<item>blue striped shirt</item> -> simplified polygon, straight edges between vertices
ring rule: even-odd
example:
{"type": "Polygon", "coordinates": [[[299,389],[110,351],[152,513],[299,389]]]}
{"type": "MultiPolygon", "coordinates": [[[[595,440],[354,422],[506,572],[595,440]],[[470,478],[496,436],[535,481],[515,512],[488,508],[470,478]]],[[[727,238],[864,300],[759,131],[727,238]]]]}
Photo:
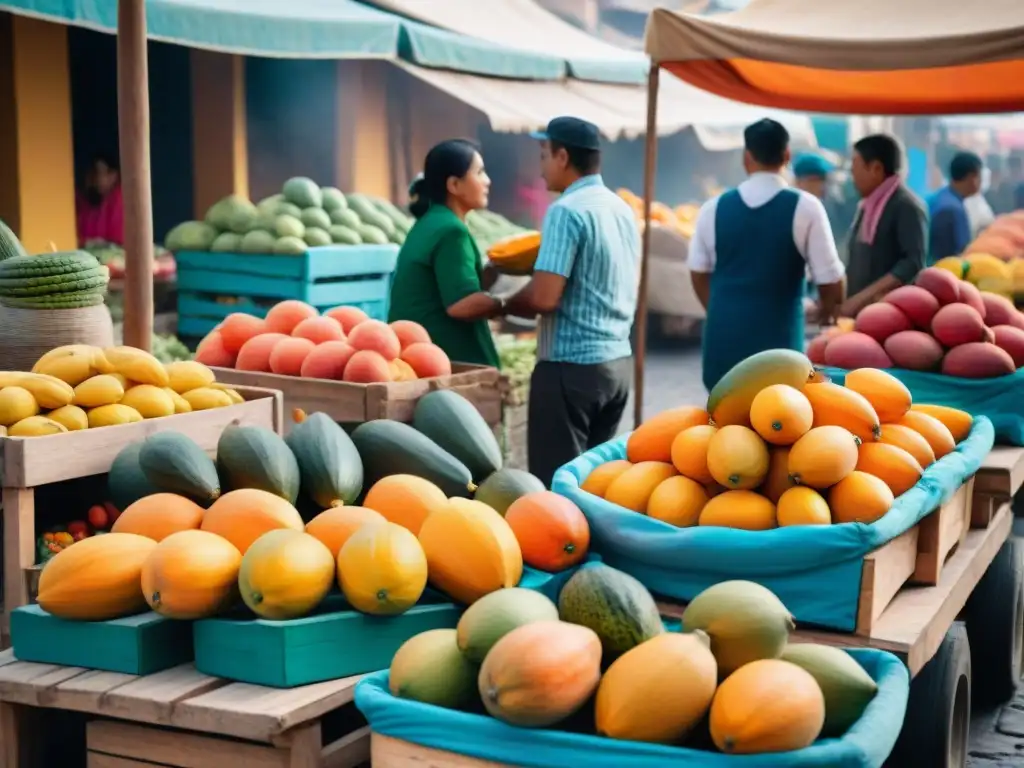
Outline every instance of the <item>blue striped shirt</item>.
{"type": "Polygon", "coordinates": [[[607,362],[632,355],[630,335],[636,308],[641,247],[637,223],[631,207],[605,185],[601,176],[595,174],[576,180],[549,209],[542,225],[541,247],[534,270],[562,275],[568,281],[557,311],[540,319],[538,338],[538,359],[543,360],[587,364],[607,362]]]}

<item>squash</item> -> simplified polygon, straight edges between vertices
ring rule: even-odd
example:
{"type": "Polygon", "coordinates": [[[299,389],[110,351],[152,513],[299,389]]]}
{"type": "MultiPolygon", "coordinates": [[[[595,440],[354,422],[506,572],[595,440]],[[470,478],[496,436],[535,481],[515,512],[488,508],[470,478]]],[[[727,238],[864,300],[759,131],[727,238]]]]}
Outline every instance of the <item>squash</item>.
{"type": "Polygon", "coordinates": [[[717,661],[720,677],[726,677],[745,665],[758,660],[778,658],[787,644],[790,632],[795,629],[793,617],[776,595],[765,587],[749,581],[734,580],[719,583],[708,588],[695,597],[684,610],[681,618],[684,631],[702,630],[710,636],[711,650],[717,661]]]}
{"type": "Polygon", "coordinates": [[[495,241],[487,250],[487,258],[501,271],[513,274],[526,274],[532,270],[540,249],[541,233],[535,230],[531,230],[520,233],[516,233],[495,241]]]}
{"type": "Polygon", "coordinates": [[[181,394],[182,398],[188,403],[192,411],[215,409],[229,406],[233,404],[232,398],[224,391],[210,387],[201,387],[181,394]]]}
{"type": "Polygon", "coordinates": [[[64,433],[68,431],[64,425],[44,416],[37,415],[24,418],[7,428],[7,435],[11,437],[29,437],[46,436],[64,433]]]}
{"type": "Polygon", "coordinates": [[[178,532],[200,529],[205,514],[203,508],[184,496],[168,493],[156,493],[137,500],[125,508],[112,525],[111,531],[117,533],[128,533],[144,536],[158,542],[178,532]]]}
{"type": "Polygon", "coordinates": [[[832,523],[832,517],[829,505],[819,492],[809,487],[799,486],[785,491],[780,498],[776,510],[777,521],[780,527],[799,525],[827,525],[832,523]]]}
{"type": "Polygon", "coordinates": [[[925,412],[913,409],[903,416],[898,423],[917,432],[928,442],[937,460],[954,451],[956,447],[956,441],[950,429],[939,419],[925,412]]]}
{"type": "Polygon", "coordinates": [[[506,510],[505,517],[519,544],[525,564],[547,572],[559,572],[579,563],[585,558],[589,547],[590,533],[588,522],[579,507],[569,499],[549,491],[539,491],[525,495],[515,502],[506,510]]]}
{"type": "Polygon", "coordinates": [[[131,387],[124,392],[124,396],[120,399],[120,404],[135,409],[144,418],[157,418],[169,416],[175,413],[174,401],[163,388],[151,385],[139,384],[131,387]]]}
{"type": "Polygon", "coordinates": [[[125,394],[125,390],[120,381],[111,375],[97,375],[83,381],[74,388],[74,397],[72,404],[85,408],[91,408],[119,403],[125,394]]]}
{"type": "Polygon", "coordinates": [[[494,645],[481,666],[479,677],[479,691],[486,710],[494,717],[512,725],[523,727],[544,727],[554,725],[578,711],[595,692],[601,676],[602,644],[593,631],[585,627],[556,621],[532,622],[512,630],[494,645]]]}
{"type": "Polygon", "coordinates": [[[828,490],[829,506],[834,524],[856,522],[868,524],[875,522],[885,515],[891,508],[894,502],[894,493],[882,479],[862,471],[856,470],[828,490]]]}
{"type": "Polygon", "coordinates": [[[118,403],[106,405],[88,409],[87,413],[88,425],[90,429],[142,422],[143,418],[141,414],[133,408],[118,403]]]}
{"type": "Polygon", "coordinates": [[[111,466],[107,478],[107,485],[109,497],[117,508],[123,510],[139,499],[159,492],[158,488],[148,481],[139,464],[139,456],[142,446],[142,442],[128,444],[118,453],[111,466]]]}
{"type": "Polygon", "coordinates": [[[953,438],[955,443],[959,443],[968,436],[973,425],[973,416],[968,412],[946,406],[925,404],[916,404],[911,407],[911,411],[933,417],[945,426],[953,438]]]}
{"type": "Polygon", "coordinates": [[[635,577],[599,563],[588,563],[577,570],[564,585],[558,596],[559,615],[562,620],[587,627],[597,633],[608,660],[633,648],[665,631],[653,596],[635,577]]]}
{"type": "Polygon", "coordinates": [[[907,452],[893,445],[882,443],[866,443],[860,447],[859,456],[856,469],[879,478],[890,488],[896,498],[909,490],[920,480],[923,470],[920,464],[907,452]]]}
{"type": "Polygon", "coordinates": [[[714,482],[714,478],[709,471],[707,457],[709,443],[718,430],[714,425],[698,425],[684,430],[677,435],[671,446],[671,461],[679,473],[699,483],[704,484],[714,482]]]}
{"type": "Polygon", "coordinates": [[[336,563],[327,547],[301,530],[280,529],[268,531],[254,541],[243,555],[238,578],[239,590],[246,605],[261,618],[273,620],[293,619],[306,615],[318,606],[335,582],[336,563]]]}
{"type": "Polygon", "coordinates": [[[711,705],[717,686],[717,663],[709,648],[710,640],[704,632],[697,631],[689,634],[666,633],[637,646],[614,661],[605,673],[598,687],[595,706],[596,731],[601,735],[625,740],[672,745],[683,739],[703,718],[711,705]]]}
{"type": "Polygon", "coordinates": [[[188,413],[192,411],[192,408],[188,401],[178,393],[168,387],[163,389],[171,399],[174,406],[174,410],[175,414],[188,413]]]}
{"type": "MultiPolygon", "coordinates": [[[[47,416],[49,419],[58,423],[65,427],[69,431],[77,431],[89,428],[88,416],[86,412],[78,406],[72,405],[67,405],[49,412],[47,416]]],[[[5,388],[4,392],[14,388],[5,388]]]]}
{"type": "MultiPolygon", "coordinates": [[[[38,415],[40,411],[39,405],[30,392],[22,387],[14,386],[7,386],[0,390],[0,426],[8,427],[22,420],[38,415]]],[[[60,419],[54,419],[51,412],[50,418],[61,423],[60,419]]],[[[64,406],[66,408],[75,406],[64,406]]]]}
{"type": "Polygon", "coordinates": [[[840,738],[862,717],[867,706],[877,694],[878,685],[854,658],[839,648],[811,643],[799,643],[787,646],[781,658],[800,667],[812,675],[822,690],[825,704],[825,720],[821,735],[825,738],[840,738]]]}
{"type": "Polygon", "coordinates": [[[750,417],[751,426],[766,442],[777,445],[791,445],[811,428],[814,420],[814,412],[808,399],[800,390],[785,384],[776,384],[767,387],[757,394],[751,404],[750,417]]]}
{"type": "Polygon", "coordinates": [[[843,427],[864,442],[870,442],[878,439],[881,431],[879,418],[871,404],[864,396],[852,390],[833,383],[808,384],[803,391],[810,402],[814,412],[814,427],[829,426],[843,427]]]}
{"type": "Polygon", "coordinates": [[[427,559],[415,535],[405,528],[393,523],[385,522],[377,525],[365,525],[353,534],[343,546],[337,557],[337,576],[339,585],[349,604],[363,613],[385,616],[401,614],[415,605],[422,595],[427,583],[427,559]]]}
{"type": "Polygon", "coordinates": [[[538,621],[557,621],[559,617],[557,606],[542,593],[522,588],[509,588],[496,591],[482,597],[466,610],[460,618],[457,627],[457,639],[458,647],[468,660],[478,664],[482,663],[492,647],[504,636],[520,626],[538,621]]]}
{"type": "Polygon", "coordinates": [[[254,426],[243,426],[233,423],[227,426],[221,434],[217,446],[217,462],[218,474],[227,489],[256,488],[277,495],[294,505],[298,497],[300,482],[299,465],[292,451],[280,436],[268,429],[254,426]]]}
{"type": "Polygon", "coordinates": [[[769,463],[769,455],[767,447],[759,435],[747,426],[731,425],[719,429],[708,444],[707,461],[709,471],[715,481],[730,490],[746,490],[754,488],[761,484],[767,474],[769,463]]]}
{"type": "Polygon", "coordinates": [[[776,506],[767,498],[753,491],[743,490],[729,490],[710,499],[701,511],[698,522],[699,526],[724,527],[755,531],[773,529],[777,524],[777,515],[776,506]]]}
{"type": "Polygon", "coordinates": [[[814,374],[814,367],[805,354],[783,349],[771,349],[749,356],[736,365],[717,382],[710,392],[707,405],[713,423],[720,428],[731,424],[748,425],[752,403],[757,394],[766,387],[776,384],[784,384],[802,390],[814,374]]]}
{"type": "Polygon", "coordinates": [[[434,587],[460,602],[470,605],[484,595],[502,588],[516,586],[521,579],[523,567],[522,552],[509,524],[499,513],[480,502],[454,497],[444,506],[431,513],[424,522],[419,533],[419,540],[426,555],[430,582],[434,587]]]}
{"type": "Polygon", "coordinates": [[[469,470],[475,482],[479,483],[503,467],[502,451],[492,428],[473,404],[454,390],[437,390],[423,395],[416,404],[413,415],[412,426],[463,463],[469,470]]]}
{"type": "Polygon", "coordinates": [[[858,460],[859,440],[845,428],[837,426],[814,427],[793,445],[788,456],[788,469],[791,480],[795,483],[809,486],[818,489],[824,489],[836,484],[856,468],[858,460]]]}
{"type": "Polygon", "coordinates": [[[305,532],[321,541],[331,552],[336,559],[341,549],[351,536],[366,525],[385,523],[389,521],[377,511],[364,507],[353,506],[349,507],[334,507],[320,513],[305,525],[305,532]]]}
{"type": "Polygon", "coordinates": [[[199,530],[183,530],[164,538],[151,553],[143,565],[141,576],[142,591],[149,606],[157,613],[170,619],[191,620],[212,617],[232,604],[238,595],[238,575],[242,557],[235,546],[221,537],[199,530]]]}
{"type": "Polygon", "coordinates": [[[926,468],[936,461],[935,454],[927,440],[919,433],[909,427],[899,424],[883,424],[880,438],[880,442],[893,445],[906,451],[912,455],[922,467],[926,468]]]}
{"type": "Polygon", "coordinates": [[[788,464],[790,450],[790,446],[770,446],[769,451],[769,468],[762,485],[756,490],[776,504],[784,492],[795,485],[790,476],[788,464]]]}
{"type": "Polygon", "coordinates": [[[321,509],[353,503],[361,493],[364,481],[364,464],[352,439],[331,417],[323,413],[314,413],[308,416],[302,410],[296,410],[293,416],[295,423],[285,439],[286,444],[291,450],[298,464],[303,492],[321,509]]]}
{"type": "Polygon", "coordinates": [[[449,709],[466,709],[479,702],[477,679],[478,673],[477,665],[464,656],[457,643],[456,629],[444,628],[423,632],[405,641],[395,653],[390,666],[388,679],[389,689],[393,696],[449,709]]]}
{"type": "Polygon", "coordinates": [[[164,365],[168,378],[167,387],[180,396],[192,390],[211,386],[215,381],[215,375],[209,367],[197,361],[188,360],[171,362],[164,365]]]}
{"type": "Polygon", "coordinates": [[[814,743],[821,733],[825,718],[825,703],[822,691],[812,675],[797,665],[776,659],[766,659],[752,662],[731,675],[719,686],[710,709],[710,732],[715,745],[724,753],[741,755],[788,752],[803,749],[814,743]]]}
{"type": "Polygon", "coordinates": [[[231,542],[244,555],[257,539],[269,531],[277,529],[289,529],[299,532],[305,531],[303,521],[296,508],[280,497],[259,489],[238,489],[225,494],[208,509],[203,518],[201,529],[221,536],[231,542]]]}
{"type": "Polygon", "coordinates": [[[708,424],[709,418],[707,411],[693,406],[682,406],[664,411],[642,423],[627,439],[626,450],[628,460],[635,464],[642,462],[661,462],[666,463],[671,461],[671,446],[676,436],[689,427],[708,424]]]}
{"type": "Polygon", "coordinates": [[[582,491],[603,498],[612,482],[634,465],[626,459],[610,461],[595,467],[588,475],[580,486],[582,491]]]}
{"type": "Polygon", "coordinates": [[[141,574],[144,563],[158,544],[151,539],[128,533],[111,533],[80,540],[55,555],[42,570],[39,577],[37,601],[41,608],[56,617],[69,620],[102,621],[120,618],[147,610],[147,604],[141,588],[141,574]]]}
{"type": "Polygon", "coordinates": [[[646,512],[649,499],[656,487],[664,480],[675,475],[676,471],[672,464],[655,461],[642,461],[635,464],[613,481],[607,489],[604,497],[608,502],[633,511],[642,513],[646,512]]]}
{"type": "Polygon", "coordinates": [[[647,508],[647,516],[678,527],[689,527],[697,524],[702,510],[709,500],[709,494],[704,486],[686,476],[678,475],[665,480],[656,487],[649,500],[647,508]]]}
{"type": "Polygon", "coordinates": [[[512,503],[526,494],[546,490],[544,485],[540,479],[526,471],[513,468],[504,468],[498,470],[485,479],[474,492],[473,498],[486,504],[504,516],[512,503]]]}
{"type": "Polygon", "coordinates": [[[139,464],[148,481],[162,491],[176,493],[189,497],[201,504],[207,504],[217,499],[221,493],[220,483],[215,464],[193,440],[180,433],[167,431],[152,435],[145,440],[139,454],[139,464]]]}
{"type": "Polygon", "coordinates": [[[401,474],[384,477],[372,486],[363,501],[363,506],[379,513],[386,520],[403,526],[418,536],[424,520],[434,511],[446,505],[448,501],[443,492],[435,485],[429,481],[415,476],[401,474]]]}
{"type": "Polygon", "coordinates": [[[872,368],[860,368],[847,372],[844,387],[863,396],[872,406],[881,422],[896,422],[911,408],[912,402],[911,392],[903,382],[885,371],[872,368]]]}

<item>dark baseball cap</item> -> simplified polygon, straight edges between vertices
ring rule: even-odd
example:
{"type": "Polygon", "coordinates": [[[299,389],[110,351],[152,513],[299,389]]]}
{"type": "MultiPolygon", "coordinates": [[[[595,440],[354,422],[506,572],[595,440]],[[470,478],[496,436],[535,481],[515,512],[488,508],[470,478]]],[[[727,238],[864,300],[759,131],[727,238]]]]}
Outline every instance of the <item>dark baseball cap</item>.
{"type": "Polygon", "coordinates": [[[553,141],[565,146],[569,146],[589,150],[600,150],[600,135],[597,126],[587,121],[574,117],[564,116],[551,119],[545,130],[529,133],[532,138],[543,141],[553,141]]]}

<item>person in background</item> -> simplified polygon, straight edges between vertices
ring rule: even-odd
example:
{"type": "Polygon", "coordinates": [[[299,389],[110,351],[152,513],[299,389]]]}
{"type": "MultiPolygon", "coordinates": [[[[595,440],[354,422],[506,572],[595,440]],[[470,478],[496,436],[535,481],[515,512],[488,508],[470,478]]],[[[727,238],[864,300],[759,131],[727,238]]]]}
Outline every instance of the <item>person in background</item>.
{"type": "Polygon", "coordinates": [[[928,204],[930,218],[929,261],[933,263],[944,257],[962,254],[973,236],[965,201],[981,192],[983,163],[978,155],[968,152],[956,152],[949,164],[949,184],[930,196],[928,204]]]}
{"type": "Polygon", "coordinates": [[[987,166],[983,166],[981,177],[980,191],[964,199],[964,204],[968,217],[972,241],[977,236],[995,221],[995,214],[987,198],[987,193],[991,185],[992,174],[987,166]]]}
{"type": "Polygon", "coordinates": [[[781,172],[790,160],[788,131],[779,123],[766,118],[745,128],[744,167],[749,177],[737,187],[705,203],[698,216],[688,258],[694,290],[706,310],[702,355],[704,385],[709,391],[735,364],[753,354],[776,347],[804,351],[804,306],[805,271],[809,269],[820,295],[820,319],[830,321],[844,297],[844,272],[822,202],[810,193],[789,188],[781,172]]]}
{"type": "Polygon", "coordinates": [[[993,185],[990,194],[990,202],[995,213],[1000,215],[1005,214],[1024,207],[1024,200],[1020,199],[1024,190],[1024,159],[1019,151],[1012,151],[1006,161],[1006,171],[993,181],[993,185]]]}
{"type": "Polygon", "coordinates": [[[122,245],[124,240],[123,225],[123,203],[118,162],[114,156],[100,154],[95,157],[86,175],[84,187],[76,196],[76,213],[77,235],[80,247],[92,242],[100,241],[122,245]]]}
{"type": "Polygon", "coordinates": [[[925,207],[904,185],[901,178],[902,152],[899,143],[892,136],[878,134],[865,137],[854,144],[851,166],[851,177],[861,200],[850,234],[848,247],[847,280],[849,296],[840,309],[841,316],[853,318],[864,307],[880,299],[896,287],[912,282],[925,263],[928,224],[925,207]]]}
{"type": "Polygon", "coordinates": [[[536,367],[532,375],[529,402],[528,447],[529,470],[548,487],[557,468],[615,436],[632,387],[631,334],[636,307],[640,256],[639,230],[631,207],[604,184],[601,174],[601,143],[596,125],[573,117],[552,118],[545,131],[531,135],[541,142],[541,170],[548,189],[561,195],[547,210],[541,230],[541,244],[531,281],[509,300],[503,312],[520,316],[540,316],[536,367]]]}
{"type": "Polygon", "coordinates": [[[825,201],[828,185],[829,175],[833,169],[833,165],[818,154],[805,154],[796,158],[793,163],[793,172],[796,188],[811,194],[820,200],[825,201]]]}
{"type": "Polygon", "coordinates": [[[435,343],[454,361],[499,367],[499,358],[487,320],[500,312],[504,302],[487,292],[497,274],[482,269],[482,257],[466,225],[467,213],[487,206],[490,181],[476,145],[466,140],[457,139],[442,142],[431,149],[426,156],[423,174],[414,181],[410,189],[410,211],[417,219],[400,250],[392,281],[388,321],[411,320],[422,325],[435,343]]]}

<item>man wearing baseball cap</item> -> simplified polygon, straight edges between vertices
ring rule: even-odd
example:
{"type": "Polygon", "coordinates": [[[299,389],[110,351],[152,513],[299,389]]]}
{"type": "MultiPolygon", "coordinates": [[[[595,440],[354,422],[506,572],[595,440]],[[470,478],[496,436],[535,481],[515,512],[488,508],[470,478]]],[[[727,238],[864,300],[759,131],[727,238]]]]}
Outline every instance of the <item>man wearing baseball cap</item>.
{"type": "Polygon", "coordinates": [[[542,229],[540,250],[530,283],[509,300],[505,313],[526,316],[540,314],[538,333],[538,362],[532,376],[529,408],[528,447],[530,471],[549,486],[555,470],[581,453],[616,436],[632,383],[631,330],[636,307],[640,252],[638,225],[631,207],[604,184],[600,171],[601,151],[598,127],[574,116],[551,119],[545,131],[531,134],[541,142],[541,170],[549,190],[562,194],[547,210],[542,229]]]}

